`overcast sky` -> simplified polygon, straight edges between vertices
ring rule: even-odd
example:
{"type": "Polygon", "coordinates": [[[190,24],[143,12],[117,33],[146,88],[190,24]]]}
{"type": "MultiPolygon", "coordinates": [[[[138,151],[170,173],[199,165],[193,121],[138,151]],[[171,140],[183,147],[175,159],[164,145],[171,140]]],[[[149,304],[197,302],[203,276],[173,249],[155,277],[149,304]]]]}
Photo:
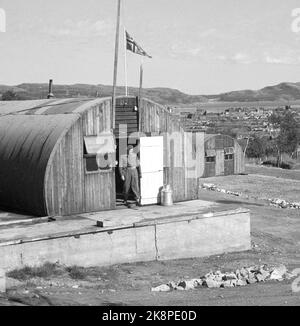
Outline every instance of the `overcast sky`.
{"type": "MultiPolygon", "coordinates": [[[[124,0],[123,16],[127,30],[154,59],[145,59],[145,87],[172,87],[191,94],[211,94],[240,89],[256,89],[285,81],[300,82],[300,33],[292,32],[292,10],[300,6],[300,2],[296,0],[139,0],[124,0]]],[[[7,33],[0,33],[0,84],[17,84],[23,82],[45,82],[52,77],[56,83],[79,83],[112,84],[115,24],[117,0],[0,0],[0,7],[6,11],[7,21],[7,33]]],[[[130,85],[137,86],[140,60],[139,56],[128,53],[128,77],[130,85]]],[[[124,85],[124,54],[123,37],[121,37],[119,76],[119,84],[124,85]]]]}

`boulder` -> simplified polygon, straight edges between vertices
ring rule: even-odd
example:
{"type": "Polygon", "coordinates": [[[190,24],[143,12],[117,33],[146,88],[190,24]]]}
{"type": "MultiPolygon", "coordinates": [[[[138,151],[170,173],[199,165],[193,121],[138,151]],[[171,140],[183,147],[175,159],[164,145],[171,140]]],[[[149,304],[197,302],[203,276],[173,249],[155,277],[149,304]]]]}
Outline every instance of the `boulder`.
{"type": "Polygon", "coordinates": [[[250,273],[248,278],[246,279],[247,283],[252,284],[254,284],[258,282],[254,273],[250,273]]]}
{"type": "Polygon", "coordinates": [[[246,280],[244,279],[238,279],[236,282],[236,286],[246,286],[247,284],[246,280]]]}
{"type": "Polygon", "coordinates": [[[210,288],[220,288],[222,284],[222,282],[214,281],[216,280],[212,279],[209,278],[207,279],[203,282],[203,286],[210,288]]]}
{"type": "Polygon", "coordinates": [[[271,271],[270,280],[276,280],[281,281],[283,280],[286,273],[287,273],[287,269],[286,266],[282,265],[279,266],[274,268],[272,272],[271,271]]]}
{"type": "Polygon", "coordinates": [[[237,285],[237,280],[228,280],[223,282],[221,287],[228,288],[236,287],[237,285]]]}
{"type": "Polygon", "coordinates": [[[187,281],[186,284],[186,290],[192,289],[196,289],[202,286],[203,282],[201,279],[192,279],[194,280],[187,281]]]}
{"type": "Polygon", "coordinates": [[[224,281],[233,280],[237,280],[237,277],[235,273],[228,273],[224,275],[223,278],[224,281]]]}
{"type": "Polygon", "coordinates": [[[164,285],[166,284],[159,286],[155,288],[152,288],[152,292],[169,292],[171,291],[171,287],[168,285],[164,285]]]}
{"type": "Polygon", "coordinates": [[[244,268],[243,267],[240,271],[240,275],[244,278],[248,278],[249,272],[244,268]]]}

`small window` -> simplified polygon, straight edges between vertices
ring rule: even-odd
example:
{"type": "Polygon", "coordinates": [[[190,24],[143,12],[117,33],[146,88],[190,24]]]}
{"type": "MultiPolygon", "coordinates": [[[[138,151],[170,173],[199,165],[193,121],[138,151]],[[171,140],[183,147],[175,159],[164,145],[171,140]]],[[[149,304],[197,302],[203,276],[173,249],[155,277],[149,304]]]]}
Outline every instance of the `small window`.
{"type": "Polygon", "coordinates": [[[93,172],[110,171],[115,165],[115,143],[114,138],[112,134],[103,134],[96,137],[84,137],[84,156],[86,164],[86,172],[93,172]]]}
{"type": "Polygon", "coordinates": [[[234,159],[234,155],[232,154],[226,154],[225,157],[226,162],[227,161],[232,160],[234,159]]]}
{"type": "Polygon", "coordinates": [[[215,163],[216,161],[216,157],[214,156],[207,156],[206,158],[205,156],[206,163],[215,163]]]}
{"type": "Polygon", "coordinates": [[[99,170],[99,168],[97,162],[97,156],[95,155],[89,155],[85,154],[86,167],[86,171],[89,172],[94,172],[99,170]]]}
{"type": "Polygon", "coordinates": [[[216,151],[212,149],[207,149],[205,152],[205,162],[208,163],[215,163],[216,161],[216,151]]]}
{"type": "Polygon", "coordinates": [[[230,154],[234,154],[234,148],[230,147],[226,148],[224,150],[225,155],[230,154]]]}

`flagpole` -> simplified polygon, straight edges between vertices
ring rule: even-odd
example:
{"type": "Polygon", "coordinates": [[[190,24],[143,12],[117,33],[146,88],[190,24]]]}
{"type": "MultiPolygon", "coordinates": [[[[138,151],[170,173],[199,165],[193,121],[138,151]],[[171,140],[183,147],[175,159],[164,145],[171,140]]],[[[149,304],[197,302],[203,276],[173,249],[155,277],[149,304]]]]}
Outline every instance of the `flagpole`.
{"type": "Polygon", "coordinates": [[[124,61],[125,71],[125,95],[127,98],[128,94],[128,84],[127,67],[127,46],[126,29],[124,25],[124,57],[125,63],[124,61]]]}
{"type": "Polygon", "coordinates": [[[119,44],[120,22],[121,10],[121,0],[118,0],[117,15],[116,35],[115,44],[115,49],[114,68],[113,85],[112,104],[112,114],[113,124],[113,128],[115,128],[115,120],[116,100],[116,96],[117,78],[118,64],[119,44]]]}
{"type": "Polygon", "coordinates": [[[141,60],[140,69],[140,78],[139,93],[139,109],[141,106],[142,97],[143,81],[143,59],[141,60]]]}

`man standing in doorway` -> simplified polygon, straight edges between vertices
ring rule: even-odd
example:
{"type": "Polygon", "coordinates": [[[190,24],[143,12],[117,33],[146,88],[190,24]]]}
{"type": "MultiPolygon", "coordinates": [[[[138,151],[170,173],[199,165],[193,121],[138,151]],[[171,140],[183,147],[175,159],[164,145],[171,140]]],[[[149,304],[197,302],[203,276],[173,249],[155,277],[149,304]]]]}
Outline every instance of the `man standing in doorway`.
{"type": "Polygon", "coordinates": [[[141,172],[140,163],[136,153],[135,154],[133,146],[128,146],[128,154],[121,157],[119,168],[120,174],[124,184],[123,192],[125,205],[128,206],[128,200],[129,194],[131,189],[134,195],[137,206],[140,206],[140,193],[139,180],[141,177],[141,172]]]}

